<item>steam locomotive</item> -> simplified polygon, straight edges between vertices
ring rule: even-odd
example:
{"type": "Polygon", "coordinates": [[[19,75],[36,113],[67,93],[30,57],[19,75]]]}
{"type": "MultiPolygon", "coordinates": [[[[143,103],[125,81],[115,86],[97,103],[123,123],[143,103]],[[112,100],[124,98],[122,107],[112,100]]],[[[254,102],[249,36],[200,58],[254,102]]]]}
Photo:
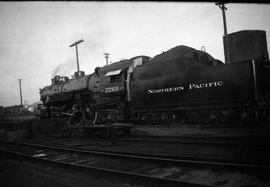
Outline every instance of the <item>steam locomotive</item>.
{"type": "Polygon", "coordinates": [[[130,122],[164,123],[190,121],[234,121],[266,120],[269,114],[270,94],[269,82],[270,78],[270,67],[266,39],[266,32],[259,30],[244,30],[227,35],[224,39],[228,40],[229,45],[226,50],[228,50],[230,63],[222,63],[204,51],[198,50],[185,46],[177,46],[152,58],[145,56],[138,56],[110,64],[103,67],[97,67],[93,73],[88,75],[81,71],[75,73],[74,78],[70,79],[63,76],[55,76],[52,80],[52,84],[40,90],[41,100],[46,107],[42,114],[43,117],[52,117],[56,115],[60,116],[66,113],[72,112],[72,107],[76,106],[80,114],[78,118],[78,122],[84,119],[90,124],[121,121],[130,122]]]}

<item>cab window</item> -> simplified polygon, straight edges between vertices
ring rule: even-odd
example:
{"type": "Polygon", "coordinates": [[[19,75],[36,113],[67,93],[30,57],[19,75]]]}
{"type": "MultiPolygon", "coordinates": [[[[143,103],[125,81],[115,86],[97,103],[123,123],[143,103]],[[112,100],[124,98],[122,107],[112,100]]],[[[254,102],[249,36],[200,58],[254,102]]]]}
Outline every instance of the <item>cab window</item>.
{"type": "Polygon", "coordinates": [[[109,76],[109,83],[114,83],[123,81],[122,80],[122,78],[121,73],[117,75],[115,75],[109,76]]]}

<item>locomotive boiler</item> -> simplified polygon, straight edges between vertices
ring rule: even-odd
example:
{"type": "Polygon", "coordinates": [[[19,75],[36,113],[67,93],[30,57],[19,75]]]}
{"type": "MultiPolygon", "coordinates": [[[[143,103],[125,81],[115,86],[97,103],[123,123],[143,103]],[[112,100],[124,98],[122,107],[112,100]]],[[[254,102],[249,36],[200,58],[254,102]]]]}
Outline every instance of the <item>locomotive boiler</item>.
{"type": "Polygon", "coordinates": [[[270,77],[270,73],[265,31],[245,30],[228,35],[230,43],[230,64],[225,64],[205,52],[185,46],[177,46],[152,58],[145,56],[138,56],[117,62],[95,69],[94,73],[87,75],[77,72],[72,79],[58,76],[52,81],[52,85],[41,89],[40,93],[42,102],[47,106],[46,116],[50,116],[55,110],[59,115],[64,111],[70,110],[75,103],[81,112],[81,117],[90,123],[88,124],[120,121],[158,123],[190,121],[233,121],[238,120],[245,121],[267,119],[269,114],[269,103],[270,89],[268,85],[270,77]]]}

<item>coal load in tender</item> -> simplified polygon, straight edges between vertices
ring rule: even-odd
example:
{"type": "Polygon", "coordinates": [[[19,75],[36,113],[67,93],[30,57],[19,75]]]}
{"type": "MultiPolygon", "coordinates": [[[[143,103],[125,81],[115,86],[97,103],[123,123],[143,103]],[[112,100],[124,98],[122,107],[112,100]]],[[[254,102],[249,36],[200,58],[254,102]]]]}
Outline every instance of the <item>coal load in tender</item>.
{"type": "MultiPolygon", "coordinates": [[[[190,63],[200,64],[204,66],[211,66],[216,64],[220,64],[223,62],[214,59],[212,56],[205,52],[197,50],[193,48],[181,45],[179,46],[177,46],[167,51],[155,56],[151,61],[152,62],[159,62],[166,61],[179,60],[182,58],[188,58],[190,61],[190,63]]],[[[179,61],[179,63],[183,62],[184,64],[184,61],[179,61]]]]}

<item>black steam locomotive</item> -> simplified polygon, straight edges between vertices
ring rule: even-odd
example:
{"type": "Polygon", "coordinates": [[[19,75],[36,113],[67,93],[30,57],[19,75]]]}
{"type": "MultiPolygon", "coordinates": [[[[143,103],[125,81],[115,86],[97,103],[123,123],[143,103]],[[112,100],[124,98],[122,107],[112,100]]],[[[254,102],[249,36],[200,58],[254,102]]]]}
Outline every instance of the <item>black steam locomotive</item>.
{"type": "Polygon", "coordinates": [[[229,56],[230,63],[224,63],[211,57],[208,53],[185,46],[177,46],[152,58],[145,56],[137,56],[127,60],[122,60],[100,68],[96,68],[94,73],[87,75],[80,71],[75,73],[74,78],[55,76],[52,80],[52,84],[40,90],[41,100],[46,107],[42,114],[45,117],[61,116],[66,113],[71,113],[74,106],[79,113],[78,122],[83,119],[91,124],[108,122],[125,121],[154,123],[192,121],[208,121],[263,120],[267,119],[269,114],[270,94],[269,82],[270,78],[270,70],[265,31],[253,30],[246,30],[227,35],[229,56]]]}

